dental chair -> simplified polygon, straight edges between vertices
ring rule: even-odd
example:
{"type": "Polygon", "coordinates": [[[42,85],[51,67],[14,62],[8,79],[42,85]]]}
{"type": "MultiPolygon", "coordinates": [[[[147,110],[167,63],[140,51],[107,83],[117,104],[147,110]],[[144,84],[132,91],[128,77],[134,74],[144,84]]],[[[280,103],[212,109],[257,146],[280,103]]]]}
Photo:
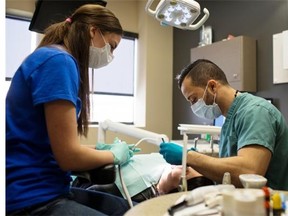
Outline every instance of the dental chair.
{"type": "Polygon", "coordinates": [[[83,172],[72,172],[71,174],[76,177],[72,183],[71,191],[71,195],[75,201],[89,207],[97,210],[106,212],[107,215],[114,215],[112,216],[120,215],[123,209],[128,209],[132,206],[122,198],[118,196],[116,196],[107,189],[113,187],[116,175],[116,169],[114,164],[108,164],[103,166],[89,171],[83,172]],[[120,212],[114,212],[110,207],[109,209],[110,203],[112,203],[117,206],[113,209],[119,209],[120,212]],[[87,190],[91,185],[99,187],[94,190],[87,190]]]}
{"type": "Polygon", "coordinates": [[[76,177],[72,183],[72,187],[75,187],[86,188],[92,185],[104,185],[109,185],[114,183],[116,176],[116,168],[114,164],[109,164],[89,171],[81,172],[72,172],[71,174],[76,177]]]}

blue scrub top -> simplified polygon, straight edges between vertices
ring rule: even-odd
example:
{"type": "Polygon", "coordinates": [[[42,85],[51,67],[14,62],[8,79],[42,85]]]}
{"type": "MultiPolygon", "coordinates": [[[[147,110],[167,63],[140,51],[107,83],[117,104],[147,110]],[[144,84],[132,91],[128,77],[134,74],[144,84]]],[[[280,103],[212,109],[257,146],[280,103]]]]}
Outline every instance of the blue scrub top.
{"type": "Polygon", "coordinates": [[[38,49],[25,59],[14,75],[6,99],[6,204],[6,209],[8,213],[20,209],[44,202],[69,192],[71,178],[69,172],[65,172],[61,170],[56,161],[52,152],[46,126],[44,111],[44,104],[56,100],[66,100],[71,102],[76,108],[78,113],[81,108],[81,102],[78,96],[79,85],[80,81],[79,72],[76,60],[68,53],[55,47],[43,47],[38,49]]]}

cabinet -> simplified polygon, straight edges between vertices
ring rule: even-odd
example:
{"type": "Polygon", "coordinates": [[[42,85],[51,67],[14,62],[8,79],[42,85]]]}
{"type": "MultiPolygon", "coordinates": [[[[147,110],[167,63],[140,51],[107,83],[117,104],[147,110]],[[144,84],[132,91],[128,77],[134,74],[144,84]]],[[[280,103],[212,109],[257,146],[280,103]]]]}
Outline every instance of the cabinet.
{"type": "Polygon", "coordinates": [[[229,40],[216,42],[205,46],[193,48],[191,50],[191,63],[198,59],[207,59],[215,63],[223,70],[227,77],[228,82],[232,87],[241,91],[256,92],[256,40],[252,38],[245,36],[239,36],[229,40]]]}

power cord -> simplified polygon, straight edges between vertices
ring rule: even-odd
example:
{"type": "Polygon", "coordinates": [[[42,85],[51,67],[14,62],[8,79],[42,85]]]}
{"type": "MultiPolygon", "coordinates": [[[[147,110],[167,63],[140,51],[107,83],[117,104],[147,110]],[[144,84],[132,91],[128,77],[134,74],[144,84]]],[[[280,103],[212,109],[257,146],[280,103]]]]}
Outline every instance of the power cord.
{"type": "Polygon", "coordinates": [[[138,141],[133,147],[134,150],[141,142],[148,140],[154,140],[158,141],[158,139],[157,138],[153,138],[145,137],[147,138],[143,138],[138,141]]]}
{"type": "Polygon", "coordinates": [[[133,207],[133,203],[130,195],[126,186],[122,177],[122,175],[120,165],[118,165],[118,169],[120,181],[125,195],[127,200],[130,207],[131,208],[133,207]]]}

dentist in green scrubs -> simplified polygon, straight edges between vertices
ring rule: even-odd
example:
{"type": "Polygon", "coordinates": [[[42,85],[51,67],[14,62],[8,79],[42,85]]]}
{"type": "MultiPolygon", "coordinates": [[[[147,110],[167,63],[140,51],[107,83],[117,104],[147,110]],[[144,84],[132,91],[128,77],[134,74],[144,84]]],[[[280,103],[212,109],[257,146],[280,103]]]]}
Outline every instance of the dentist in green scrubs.
{"type": "MultiPolygon", "coordinates": [[[[219,158],[208,156],[192,150],[188,150],[187,157],[187,164],[198,172],[217,183],[221,183],[224,173],[228,171],[231,175],[232,184],[238,187],[242,187],[239,177],[240,174],[258,174],[267,178],[267,185],[273,189],[278,190],[288,190],[288,128],[285,119],[279,110],[265,99],[253,95],[249,93],[240,92],[229,85],[225,74],[217,65],[210,61],[205,59],[200,59],[185,67],[177,77],[179,87],[183,95],[190,104],[193,113],[199,117],[207,119],[214,119],[222,115],[226,117],[224,124],[221,131],[219,147],[219,158]]],[[[175,164],[182,164],[182,147],[172,143],[161,143],[160,148],[160,152],[168,163],[175,164]]]]}

